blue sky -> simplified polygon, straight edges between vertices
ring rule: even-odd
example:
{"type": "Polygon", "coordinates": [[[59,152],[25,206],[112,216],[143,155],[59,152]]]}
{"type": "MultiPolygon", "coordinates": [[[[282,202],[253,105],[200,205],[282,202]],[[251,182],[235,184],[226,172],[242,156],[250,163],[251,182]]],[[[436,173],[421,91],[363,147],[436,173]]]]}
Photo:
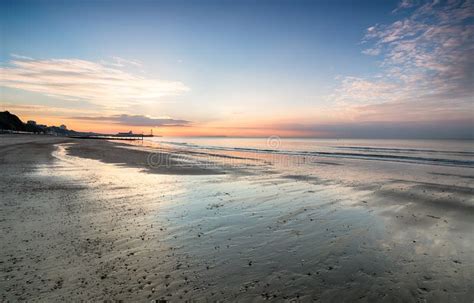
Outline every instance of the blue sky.
{"type": "MultiPolygon", "coordinates": [[[[0,13],[2,32],[1,65],[16,76],[23,72],[21,79],[3,81],[0,103],[34,118],[23,106],[32,105],[49,112],[49,121],[64,119],[80,128],[87,127],[79,117],[93,117],[85,122],[95,129],[101,121],[114,121],[114,130],[129,127],[130,119],[120,122],[115,118],[121,115],[133,115],[136,119],[143,118],[143,127],[161,126],[159,118],[186,120],[198,134],[228,132],[238,134],[239,127],[254,128],[248,135],[263,135],[281,131],[283,135],[298,134],[298,129],[312,129],[301,136],[338,135],[318,131],[318,126],[357,123],[396,123],[401,111],[417,110],[419,115],[397,121],[406,124],[422,120],[446,122],[465,125],[473,117],[461,112],[472,109],[464,96],[456,96],[456,113],[447,107],[446,115],[431,112],[434,106],[446,105],[440,96],[425,101],[426,111],[420,109],[419,103],[410,106],[411,99],[426,99],[430,88],[412,87],[402,95],[390,98],[387,90],[401,91],[397,85],[408,80],[402,77],[404,73],[412,75],[411,84],[421,78],[420,87],[426,84],[433,73],[443,73],[441,65],[448,66],[451,53],[462,52],[463,56],[472,45],[472,37],[452,42],[462,45],[455,48],[436,50],[436,44],[445,45],[449,34],[467,32],[472,24],[472,1],[458,1],[436,5],[427,1],[397,1],[70,1],[2,1],[0,13]],[[28,69],[57,67],[77,66],[80,70],[67,70],[67,76],[95,72],[100,68],[99,79],[108,79],[107,75],[121,73],[121,82],[95,88],[96,96],[83,90],[73,93],[69,83],[64,84],[64,90],[54,89],[53,84],[36,78],[25,85],[28,69]],[[445,32],[434,37],[434,46],[420,45],[424,53],[417,53],[410,62],[394,61],[393,51],[414,44],[412,36],[429,35],[430,27],[437,27],[445,32]],[[383,113],[368,119],[366,114],[389,106],[396,116],[383,113]],[[133,78],[131,87],[120,94],[112,94],[107,91],[129,84],[124,80],[133,78]],[[445,22],[441,14],[462,16],[459,22],[445,22]],[[401,30],[406,32],[395,40],[407,42],[395,44],[387,38],[401,30]],[[147,94],[134,101],[134,92],[146,90],[147,94]],[[432,59],[435,53],[449,59],[432,59]],[[429,64],[421,64],[418,58],[425,58],[429,64]],[[16,61],[28,62],[16,67],[16,61]],[[398,75],[393,67],[398,64],[398,75]],[[93,69],[89,64],[98,64],[93,69]]],[[[195,133],[188,128],[167,127],[170,133],[195,133]]],[[[446,74],[437,77],[446,83],[453,80],[446,74]]],[[[473,80],[468,71],[464,79],[456,78],[458,82],[473,80]]],[[[455,86],[447,87],[440,95],[450,93],[455,86]]],[[[63,80],[54,77],[55,85],[63,80]]]]}

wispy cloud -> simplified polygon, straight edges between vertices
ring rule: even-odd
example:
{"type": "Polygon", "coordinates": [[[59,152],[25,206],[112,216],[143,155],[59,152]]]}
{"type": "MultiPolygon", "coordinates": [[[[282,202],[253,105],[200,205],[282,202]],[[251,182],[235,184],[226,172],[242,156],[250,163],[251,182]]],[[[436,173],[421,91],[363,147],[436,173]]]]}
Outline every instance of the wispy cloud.
{"type": "Polygon", "coordinates": [[[13,58],[24,60],[33,60],[33,58],[29,57],[16,54],[13,53],[9,55],[13,58]]]}
{"type": "Polygon", "coordinates": [[[398,8],[407,8],[412,7],[415,3],[415,1],[413,0],[402,0],[399,4],[398,8]]]}
{"type": "Polygon", "coordinates": [[[415,6],[418,1],[414,0],[401,0],[398,5],[392,12],[395,13],[400,10],[406,9],[415,6]]]}
{"type": "Polygon", "coordinates": [[[141,61],[137,60],[131,60],[122,58],[117,56],[113,56],[112,58],[112,62],[104,61],[103,60],[104,64],[113,66],[118,67],[124,67],[128,65],[134,66],[137,67],[142,67],[143,65],[143,63],[141,61]]]}
{"type": "Polygon", "coordinates": [[[343,78],[339,86],[332,95],[328,96],[331,100],[335,100],[340,105],[347,105],[373,103],[379,103],[393,99],[393,92],[397,87],[395,84],[381,80],[371,80],[358,77],[353,77],[349,76],[343,78]]]}
{"type": "Polygon", "coordinates": [[[420,4],[416,1],[402,1],[397,10],[408,9],[408,16],[387,25],[375,25],[367,29],[363,42],[371,45],[362,52],[368,55],[380,56],[381,73],[371,78],[347,77],[343,79],[338,89],[330,97],[339,104],[351,106],[363,116],[370,112],[375,113],[380,117],[404,120],[403,113],[417,114],[417,117],[432,114],[434,119],[444,114],[450,117],[457,113],[463,118],[474,110],[472,103],[474,92],[474,1],[453,0],[449,1],[431,1],[420,4]]]}
{"type": "Polygon", "coordinates": [[[168,118],[156,118],[148,116],[142,115],[132,115],[122,114],[118,115],[95,117],[71,117],[71,119],[81,120],[92,121],[103,123],[113,123],[130,126],[145,126],[154,127],[167,126],[167,127],[174,126],[172,127],[181,126],[187,126],[192,122],[185,120],[176,119],[168,118]]]}
{"type": "Polygon", "coordinates": [[[65,106],[57,105],[53,106],[49,105],[33,104],[18,104],[9,102],[5,102],[1,101],[1,109],[7,110],[20,115],[36,116],[40,117],[53,116],[58,117],[67,118],[68,116],[81,114],[82,115],[94,115],[97,111],[93,109],[76,108],[72,108],[68,107],[68,102],[65,106]]]}
{"type": "Polygon", "coordinates": [[[99,63],[85,60],[73,59],[59,59],[37,60],[16,55],[16,59],[11,61],[7,67],[0,67],[0,86],[20,89],[65,99],[87,101],[94,104],[107,107],[130,105],[157,100],[164,96],[179,95],[190,90],[183,82],[161,80],[137,75],[126,71],[120,68],[127,64],[140,65],[139,61],[131,61],[116,57],[115,66],[111,67],[103,62],[99,63]]]}

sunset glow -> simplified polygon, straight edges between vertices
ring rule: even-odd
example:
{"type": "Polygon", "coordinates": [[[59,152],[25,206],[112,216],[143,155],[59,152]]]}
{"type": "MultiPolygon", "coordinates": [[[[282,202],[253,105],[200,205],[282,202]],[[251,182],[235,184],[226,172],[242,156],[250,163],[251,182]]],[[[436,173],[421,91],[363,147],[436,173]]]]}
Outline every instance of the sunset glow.
{"type": "Polygon", "coordinates": [[[391,137],[395,131],[403,138],[406,124],[416,128],[417,137],[472,137],[473,109],[473,42],[472,1],[428,2],[424,3],[384,1],[371,6],[368,12],[365,2],[354,5],[337,1],[330,5],[321,2],[303,3],[262,1],[249,6],[243,4],[210,2],[184,7],[164,2],[147,2],[135,8],[137,14],[129,14],[130,3],[124,1],[113,7],[106,2],[94,2],[91,6],[67,5],[61,2],[15,2],[6,2],[1,18],[5,28],[11,29],[4,35],[3,51],[0,55],[0,87],[2,108],[44,124],[66,124],[73,130],[111,133],[120,131],[149,132],[169,136],[266,136],[271,135],[313,137],[391,137]],[[118,20],[142,34],[136,35],[101,19],[118,20]],[[31,41],[17,39],[25,34],[33,37],[31,41]],[[179,24],[171,16],[181,16],[179,24]]]}

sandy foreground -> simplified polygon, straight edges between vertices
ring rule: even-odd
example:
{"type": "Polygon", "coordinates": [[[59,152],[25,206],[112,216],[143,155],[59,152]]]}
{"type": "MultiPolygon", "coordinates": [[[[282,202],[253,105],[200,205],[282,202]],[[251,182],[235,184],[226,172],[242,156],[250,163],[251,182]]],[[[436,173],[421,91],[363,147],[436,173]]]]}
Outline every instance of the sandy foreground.
{"type": "Polygon", "coordinates": [[[238,166],[239,157],[232,163],[224,161],[215,165],[198,165],[207,159],[188,152],[176,158],[172,152],[96,140],[76,140],[44,136],[0,136],[0,242],[0,297],[2,301],[91,301],[114,300],[137,301],[211,301],[382,302],[472,302],[474,298],[474,225],[473,172],[469,169],[432,167],[424,165],[381,164],[344,160],[321,160],[319,171],[310,173],[301,169],[281,169],[264,161],[238,166]]]}

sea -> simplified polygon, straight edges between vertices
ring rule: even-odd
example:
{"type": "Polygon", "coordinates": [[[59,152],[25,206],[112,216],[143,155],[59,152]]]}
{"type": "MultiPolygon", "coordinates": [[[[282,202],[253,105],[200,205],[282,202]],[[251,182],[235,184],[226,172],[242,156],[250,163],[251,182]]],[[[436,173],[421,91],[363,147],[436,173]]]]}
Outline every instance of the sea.
{"type": "Polygon", "coordinates": [[[353,159],[371,161],[378,161],[460,167],[474,168],[474,140],[405,140],[383,139],[324,139],[302,138],[282,138],[275,136],[263,138],[239,138],[217,137],[159,137],[145,138],[149,143],[180,150],[230,154],[250,154],[263,156],[267,154],[295,157],[310,157],[314,159],[322,158],[327,159],[353,159]]]}

